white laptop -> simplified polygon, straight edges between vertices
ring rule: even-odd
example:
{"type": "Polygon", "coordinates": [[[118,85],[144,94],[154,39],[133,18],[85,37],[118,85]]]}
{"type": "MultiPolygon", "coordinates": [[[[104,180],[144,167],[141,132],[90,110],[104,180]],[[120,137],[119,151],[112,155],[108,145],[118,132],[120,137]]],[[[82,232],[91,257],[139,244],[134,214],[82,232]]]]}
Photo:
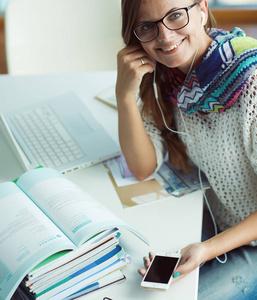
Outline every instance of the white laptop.
{"type": "Polygon", "coordinates": [[[30,170],[40,165],[53,168],[65,173],[81,168],[90,166],[116,156],[120,154],[120,148],[97,121],[75,93],[69,93],[52,99],[25,107],[16,111],[9,112],[1,115],[2,124],[7,137],[26,170],[30,170]]]}

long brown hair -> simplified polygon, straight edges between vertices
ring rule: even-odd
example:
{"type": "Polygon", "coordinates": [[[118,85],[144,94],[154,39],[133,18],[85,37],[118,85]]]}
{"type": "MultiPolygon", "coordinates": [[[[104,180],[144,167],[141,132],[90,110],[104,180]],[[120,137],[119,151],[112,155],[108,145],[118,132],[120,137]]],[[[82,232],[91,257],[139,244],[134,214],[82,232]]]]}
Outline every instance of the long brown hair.
{"type": "MultiPolygon", "coordinates": [[[[177,134],[167,130],[163,121],[162,116],[154,95],[153,86],[153,74],[146,73],[143,78],[140,87],[140,97],[143,103],[143,114],[148,115],[151,111],[155,122],[167,144],[169,155],[169,159],[170,163],[187,172],[189,169],[188,156],[186,152],[186,147],[182,142],[177,134]]],[[[139,43],[139,42],[133,33],[133,28],[135,27],[137,15],[141,4],[144,0],[122,0],[122,34],[125,44],[128,45],[139,43]]],[[[170,102],[166,100],[165,90],[165,86],[167,83],[168,68],[165,66],[157,62],[156,69],[156,81],[158,92],[158,99],[168,126],[175,130],[174,115],[173,113],[174,105],[170,102]]],[[[207,23],[205,26],[205,31],[207,32],[212,28],[215,23],[215,20],[211,12],[208,7],[208,18],[207,23]]]]}

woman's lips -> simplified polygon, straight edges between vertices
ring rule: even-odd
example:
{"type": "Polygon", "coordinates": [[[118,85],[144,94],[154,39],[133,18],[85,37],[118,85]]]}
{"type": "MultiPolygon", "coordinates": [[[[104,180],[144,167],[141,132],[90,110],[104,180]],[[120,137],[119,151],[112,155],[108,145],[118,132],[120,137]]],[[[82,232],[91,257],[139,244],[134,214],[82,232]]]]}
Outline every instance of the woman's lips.
{"type": "Polygon", "coordinates": [[[169,54],[171,53],[176,49],[183,43],[184,39],[180,41],[175,44],[172,45],[168,47],[163,48],[159,48],[160,51],[165,54],[169,54]]]}

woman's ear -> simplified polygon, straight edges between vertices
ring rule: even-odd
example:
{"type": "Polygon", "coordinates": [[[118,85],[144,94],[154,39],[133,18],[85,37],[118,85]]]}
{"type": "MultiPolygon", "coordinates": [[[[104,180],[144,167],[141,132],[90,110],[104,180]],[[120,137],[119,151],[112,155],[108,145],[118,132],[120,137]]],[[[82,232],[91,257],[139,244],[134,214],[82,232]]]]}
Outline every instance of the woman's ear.
{"type": "Polygon", "coordinates": [[[199,2],[201,13],[200,11],[201,15],[201,29],[206,25],[208,18],[208,2],[206,0],[202,0],[201,2],[200,0],[200,4],[199,2]]]}

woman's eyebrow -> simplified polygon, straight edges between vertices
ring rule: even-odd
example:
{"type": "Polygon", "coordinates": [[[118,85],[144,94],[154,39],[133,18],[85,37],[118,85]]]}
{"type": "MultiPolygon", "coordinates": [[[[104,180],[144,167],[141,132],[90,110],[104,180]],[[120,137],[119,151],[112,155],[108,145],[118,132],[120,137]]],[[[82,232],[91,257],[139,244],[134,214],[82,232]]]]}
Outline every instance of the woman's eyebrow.
{"type": "MultiPolygon", "coordinates": [[[[155,19],[157,20],[145,20],[138,22],[136,26],[146,23],[156,22],[156,21],[160,19],[155,19]]],[[[178,10],[176,9],[180,9],[180,7],[175,7],[171,9],[167,12],[166,13],[163,17],[172,12],[173,11],[178,10]]]]}

